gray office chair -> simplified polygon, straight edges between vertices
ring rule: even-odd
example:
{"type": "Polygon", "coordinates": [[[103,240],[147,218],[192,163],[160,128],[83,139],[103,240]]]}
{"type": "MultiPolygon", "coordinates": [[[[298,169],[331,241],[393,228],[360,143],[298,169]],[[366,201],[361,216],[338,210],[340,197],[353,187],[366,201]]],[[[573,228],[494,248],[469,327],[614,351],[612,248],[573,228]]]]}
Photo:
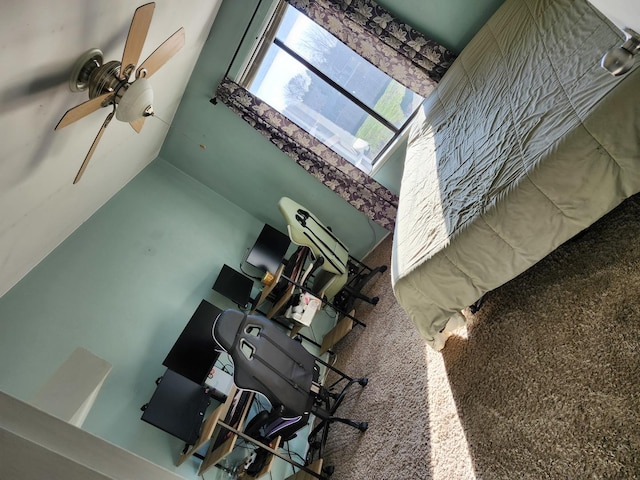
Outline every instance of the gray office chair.
{"type": "Polygon", "coordinates": [[[316,452],[321,459],[330,424],[340,422],[364,432],[368,427],[367,423],[334,416],[350,387],[356,383],[365,386],[369,380],[365,378],[352,378],[308,352],[299,341],[288,336],[277,323],[261,315],[249,315],[237,310],[225,310],[216,319],[213,329],[213,335],[216,341],[232,358],[234,367],[234,382],[238,388],[262,393],[271,403],[271,410],[260,416],[260,423],[250,423],[244,432],[265,443],[279,435],[285,440],[292,438],[299,429],[306,425],[310,414],[320,420],[309,436],[311,448],[307,463],[312,463],[316,452]],[[339,374],[339,379],[327,388],[318,382],[321,364],[339,374]],[[341,390],[337,391],[339,384],[344,384],[341,390]]]}

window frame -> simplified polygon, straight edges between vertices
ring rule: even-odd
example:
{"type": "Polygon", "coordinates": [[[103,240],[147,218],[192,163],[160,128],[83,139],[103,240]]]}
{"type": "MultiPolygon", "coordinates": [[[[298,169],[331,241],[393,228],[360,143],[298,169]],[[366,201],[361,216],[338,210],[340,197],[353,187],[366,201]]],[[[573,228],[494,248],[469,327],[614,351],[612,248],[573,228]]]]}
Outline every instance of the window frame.
{"type": "MultiPolygon", "coordinates": [[[[372,178],[395,152],[401,143],[408,138],[409,131],[418,112],[426,99],[413,111],[399,128],[394,125],[334,81],[312,64],[275,37],[288,7],[293,8],[284,0],[274,0],[268,11],[262,26],[257,32],[254,43],[250,48],[245,60],[239,68],[235,77],[234,81],[245,88],[253,81],[270,47],[274,44],[292,57],[302,65],[362,109],[369,115],[381,123],[392,132],[392,136],[387,142],[385,146],[372,161],[372,167],[370,172],[363,172],[372,178]]],[[[344,159],[350,163],[349,159],[344,159]]]]}

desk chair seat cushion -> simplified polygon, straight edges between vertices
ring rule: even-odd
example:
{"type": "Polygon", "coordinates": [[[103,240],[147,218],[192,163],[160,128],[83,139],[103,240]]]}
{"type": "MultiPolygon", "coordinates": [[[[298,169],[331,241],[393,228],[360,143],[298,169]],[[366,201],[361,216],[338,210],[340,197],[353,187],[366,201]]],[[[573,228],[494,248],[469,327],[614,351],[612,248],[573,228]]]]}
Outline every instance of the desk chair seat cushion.
{"type": "Polygon", "coordinates": [[[309,411],[313,403],[311,389],[315,373],[315,358],[297,341],[289,337],[274,322],[260,315],[248,315],[238,310],[226,310],[219,315],[214,324],[213,331],[214,338],[227,352],[233,360],[234,368],[234,382],[238,388],[259,392],[267,398],[274,409],[280,409],[282,416],[297,416],[309,411]]]}

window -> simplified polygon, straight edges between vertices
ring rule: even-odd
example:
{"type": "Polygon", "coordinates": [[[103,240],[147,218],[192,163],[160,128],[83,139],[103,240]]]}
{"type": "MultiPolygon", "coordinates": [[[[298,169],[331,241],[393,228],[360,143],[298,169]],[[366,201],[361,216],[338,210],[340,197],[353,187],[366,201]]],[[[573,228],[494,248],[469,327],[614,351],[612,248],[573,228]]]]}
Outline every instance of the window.
{"type": "Polygon", "coordinates": [[[388,147],[403,131],[424,99],[382,72],[307,17],[283,2],[279,5],[249,65],[238,83],[307,131],[364,172],[369,173],[388,147]]]}

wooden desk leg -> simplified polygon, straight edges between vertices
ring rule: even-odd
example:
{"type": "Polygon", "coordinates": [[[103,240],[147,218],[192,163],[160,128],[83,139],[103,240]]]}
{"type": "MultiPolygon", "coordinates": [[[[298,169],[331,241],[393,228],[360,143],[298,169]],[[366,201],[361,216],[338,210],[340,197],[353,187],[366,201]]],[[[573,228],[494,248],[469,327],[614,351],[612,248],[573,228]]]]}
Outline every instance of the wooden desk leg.
{"type": "Polygon", "coordinates": [[[252,309],[250,313],[254,313],[257,308],[266,300],[269,295],[277,285],[284,270],[284,265],[282,264],[278,269],[275,274],[274,278],[269,285],[264,285],[259,298],[255,305],[254,309],[252,309]]]}
{"type": "MultiPolygon", "coordinates": [[[[292,475],[286,478],[285,480],[315,480],[315,477],[306,472],[300,469],[299,471],[292,475]]],[[[320,458],[313,462],[308,468],[318,474],[322,473],[321,472],[323,463],[323,459],[320,458]]]]}
{"type": "MultiPolygon", "coordinates": [[[[228,455],[230,454],[234,447],[238,437],[236,434],[231,434],[219,447],[214,450],[209,449],[198,471],[198,476],[202,476],[207,470],[222,460],[228,455]]],[[[253,401],[254,394],[252,393],[247,403],[244,407],[238,424],[238,430],[242,430],[245,421],[253,401]]],[[[218,420],[215,431],[216,435],[220,428],[220,420],[218,420]]]]}
{"type": "Polygon", "coordinates": [[[217,407],[208,418],[204,422],[198,439],[195,444],[182,453],[177,461],[176,465],[179,466],[195,453],[206,443],[211,439],[217,426],[219,419],[224,417],[226,415],[236,393],[236,388],[234,384],[230,391],[225,402],[217,407]]]}
{"type": "Polygon", "coordinates": [[[293,295],[295,287],[289,287],[272,307],[267,314],[265,318],[271,319],[291,298],[293,295]]]}
{"type": "Polygon", "coordinates": [[[279,458],[304,471],[312,478],[317,478],[327,480],[327,477],[319,473],[315,472],[308,467],[279,452],[268,445],[264,444],[229,425],[220,422],[223,427],[232,432],[241,438],[262,448],[273,455],[278,456],[279,458]]]}
{"type": "MultiPolygon", "coordinates": [[[[247,474],[244,469],[240,472],[238,476],[238,480],[243,480],[251,478],[256,478],[258,479],[270,472],[271,469],[275,460],[275,455],[270,455],[265,464],[258,474],[252,477],[247,474]]],[[[281,441],[281,437],[278,437],[268,445],[276,451],[280,446],[281,441]]]]}
{"type": "Polygon", "coordinates": [[[291,329],[289,337],[294,338],[300,331],[303,325],[294,321],[293,323],[294,323],[293,327],[291,329]]]}
{"type": "MultiPolygon", "coordinates": [[[[320,355],[323,355],[348,333],[352,330],[354,322],[351,318],[345,316],[338,322],[334,328],[324,335],[320,351],[320,355]]],[[[356,310],[352,310],[349,315],[354,316],[356,310]]]]}

